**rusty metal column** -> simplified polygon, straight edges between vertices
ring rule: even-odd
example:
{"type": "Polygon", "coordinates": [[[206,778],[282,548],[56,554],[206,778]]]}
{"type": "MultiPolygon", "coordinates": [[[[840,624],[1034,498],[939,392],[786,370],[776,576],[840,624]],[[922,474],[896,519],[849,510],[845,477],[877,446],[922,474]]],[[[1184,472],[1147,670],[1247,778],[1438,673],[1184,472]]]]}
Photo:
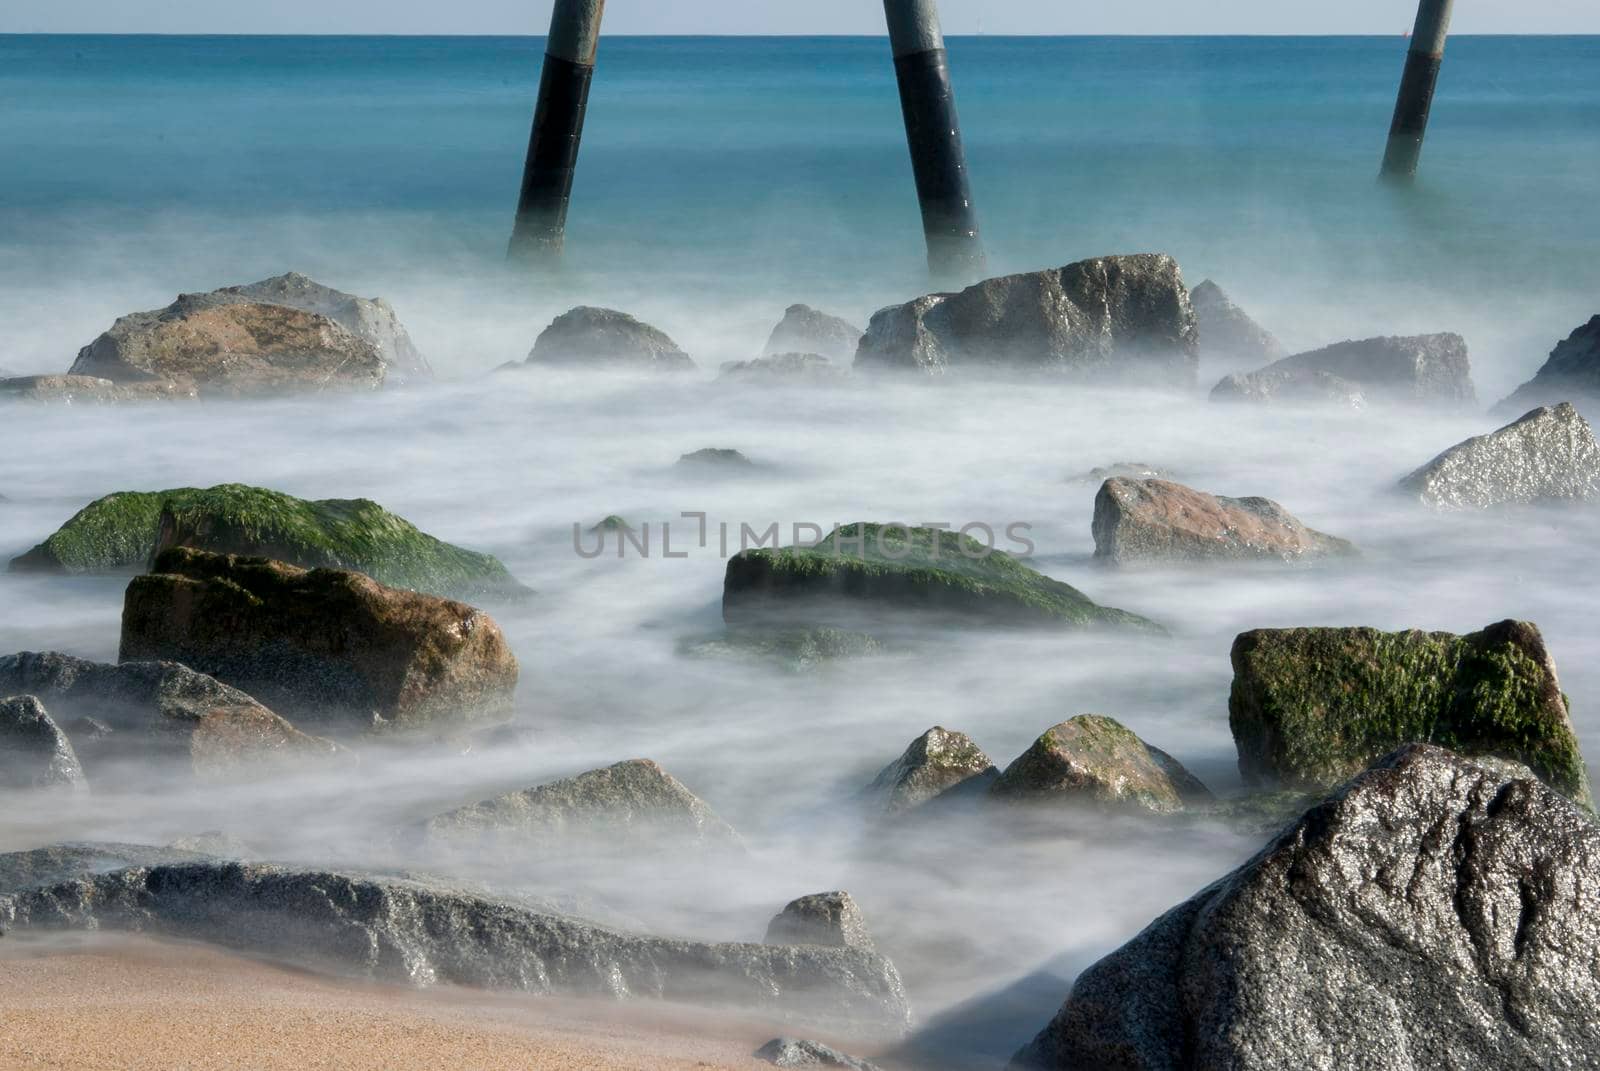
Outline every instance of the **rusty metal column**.
{"type": "Polygon", "coordinates": [[[1441,67],[1453,0],[1420,0],[1418,11],[1397,100],[1381,172],[1384,178],[1403,180],[1412,179],[1417,169],[1437,80],[1441,67]]]}
{"type": "Polygon", "coordinates": [[[557,262],[564,248],[564,230],[597,50],[605,0],[556,0],[544,57],[538,100],[529,142],[514,229],[507,254],[511,260],[557,262]]]}
{"type": "Polygon", "coordinates": [[[948,63],[935,0],[883,0],[927,247],[929,270],[938,286],[966,285],[983,275],[985,260],[971,194],[948,63]]]}

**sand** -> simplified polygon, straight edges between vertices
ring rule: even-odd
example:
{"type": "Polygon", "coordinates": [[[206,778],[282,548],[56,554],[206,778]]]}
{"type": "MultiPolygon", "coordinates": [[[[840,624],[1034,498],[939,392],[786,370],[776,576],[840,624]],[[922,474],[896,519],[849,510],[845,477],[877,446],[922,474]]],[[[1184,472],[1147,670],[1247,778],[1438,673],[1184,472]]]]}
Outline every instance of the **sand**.
{"type": "Polygon", "coordinates": [[[443,989],[423,991],[343,981],[239,957],[208,947],[136,937],[99,935],[39,938],[20,934],[0,939],[0,1069],[49,1068],[185,1071],[204,1069],[372,1069],[376,1071],[567,1071],[714,1071],[768,1067],[749,1054],[779,1031],[770,1024],[739,1021],[647,1002],[622,1004],[443,989]]]}

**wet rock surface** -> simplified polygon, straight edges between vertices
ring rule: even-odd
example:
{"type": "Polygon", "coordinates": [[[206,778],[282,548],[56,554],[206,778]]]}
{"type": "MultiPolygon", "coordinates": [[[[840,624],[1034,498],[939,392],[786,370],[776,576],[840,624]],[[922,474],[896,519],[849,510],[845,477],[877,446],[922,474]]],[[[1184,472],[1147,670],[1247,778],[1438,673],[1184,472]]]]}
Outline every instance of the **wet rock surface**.
{"type": "Polygon", "coordinates": [[[162,847],[132,843],[85,841],[50,845],[28,850],[0,853],[0,897],[79,880],[85,880],[127,868],[205,861],[213,858],[211,853],[184,849],[174,846],[162,847]]]}
{"type": "Polygon", "coordinates": [[[1188,386],[1194,382],[1199,357],[1195,316],[1176,261],[1165,255],[1142,254],[1091,259],[1056,269],[988,279],[958,293],[928,295],[902,305],[886,308],[874,314],[855,356],[856,369],[917,371],[930,374],[965,369],[1053,372],[1077,379],[1188,386]]]}
{"type": "Polygon", "coordinates": [[[81,789],[86,783],[82,769],[67,735],[58,727],[37,697],[26,695],[0,699],[0,789],[81,789]]]}
{"type": "Polygon", "coordinates": [[[793,304],[787,308],[781,321],[774,327],[763,350],[763,357],[795,353],[820,355],[825,358],[847,362],[853,358],[863,334],[861,329],[840,318],[803,304],[793,304]]]}
{"type": "Polygon", "coordinates": [[[1210,494],[1162,479],[1138,480],[1118,477],[1106,480],[1096,497],[1092,525],[1096,559],[1114,564],[1275,560],[1289,562],[1350,556],[1357,550],[1350,542],[1309,528],[1274,501],[1259,497],[1232,498],[1210,494]]]}
{"type": "Polygon", "coordinates": [[[193,386],[162,382],[120,383],[95,375],[67,374],[44,374],[0,379],[0,400],[52,403],[67,405],[87,405],[153,401],[174,401],[195,400],[200,395],[193,386]]]}
{"type": "Polygon", "coordinates": [[[611,850],[634,846],[695,845],[720,849],[739,849],[742,845],[736,832],[689,789],[650,759],[633,759],[540,786],[495,797],[436,816],[424,823],[423,833],[431,842],[456,842],[475,847],[499,845],[521,851],[581,846],[585,842],[611,850]]]}
{"type": "Polygon", "coordinates": [[[1322,406],[1358,410],[1367,406],[1366,394],[1358,384],[1327,372],[1303,368],[1270,368],[1259,372],[1230,374],[1222,378],[1211,391],[1210,400],[1215,402],[1280,403],[1322,406]]]}
{"type": "Polygon", "coordinates": [[[1205,357],[1247,364],[1258,364],[1274,361],[1286,355],[1287,351],[1279,341],[1230,299],[1214,281],[1207,278],[1190,291],[1190,300],[1195,313],[1201,354],[1205,357]]]}
{"type": "Polygon", "coordinates": [[[990,759],[967,734],[935,726],[914,740],[901,756],[882,770],[867,789],[868,796],[881,803],[887,813],[897,813],[926,802],[950,789],[973,779],[999,773],[990,759]]]}
{"type": "Polygon", "coordinates": [[[1171,479],[1171,474],[1160,468],[1144,462],[1132,461],[1123,461],[1095,467],[1072,478],[1072,482],[1098,485],[1111,478],[1144,479],[1171,479]]]}
{"type": "Polygon", "coordinates": [[[813,383],[836,382],[847,375],[847,370],[825,356],[809,352],[782,352],[746,361],[729,362],[722,365],[718,377],[719,381],[787,383],[813,383]]]}
{"type": "Polygon", "coordinates": [[[1249,397],[1253,393],[1280,394],[1297,381],[1312,392],[1330,394],[1336,398],[1347,394],[1351,383],[1370,401],[1460,407],[1472,404],[1476,397],[1470,374],[1470,361],[1465,340],[1458,334],[1442,333],[1416,336],[1384,337],[1345,341],[1317,350],[1289,356],[1238,380],[1222,394],[1249,397]],[[1341,382],[1317,385],[1303,378],[1313,373],[1322,373],[1341,382]]]}
{"type": "Polygon", "coordinates": [[[528,365],[655,371],[685,371],[695,369],[694,361],[665,333],[620,311],[581,305],[557,317],[539,336],[527,360],[528,365]]]}
{"type": "Polygon", "coordinates": [[[1534,407],[1553,406],[1564,401],[1575,401],[1587,408],[1600,399],[1600,314],[1575,330],[1552,350],[1546,362],[1532,378],[1495,406],[1493,415],[1508,418],[1534,407]]]}
{"type": "Polygon", "coordinates": [[[912,613],[959,621],[1036,626],[1081,627],[1108,625],[1158,630],[1152,622],[1125,611],[1099,606],[1077,589],[1039,573],[1021,561],[960,533],[924,528],[860,523],[840,526],[813,546],[744,550],[729,560],[724,579],[723,614],[730,626],[811,619],[813,623],[838,624],[838,619],[878,619],[912,613]]]}
{"type": "Polygon", "coordinates": [[[134,578],[125,594],[121,646],[123,660],[171,659],[215,676],[298,718],[350,730],[390,727],[399,729],[450,728],[506,716],[517,679],[517,663],[497,624],[485,612],[460,602],[386,586],[360,573],[330,569],[306,570],[277,561],[175,548],[158,555],[151,574],[134,578]]]}
{"type": "Polygon", "coordinates": [[[1390,755],[1311,810],[1245,865],[1163,915],[1130,942],[1081,973],[1057,1016],[1017,1056],[1013,1067],[1042,1069],[1120,1068],[1141,1071],[1351,1066],[1397,1071],[1423,1067],[1592,1067],[1600,1047],[1600,912],[1600,830],[1592,819],[1538,782],[1496,774],[1435,746],[1413,745],[1390,755]]]}
{"type": "Polygon", "coordinates": [[[386,366],[385,385],[398,385],[431,379],[433,374],[428,362],[418,350],[391,306],[381,298],[366,299],[325,286],[298,272],[291,272],[243,286],[224,288],[219,294],[236,295],[243,300],[286,306],[317,314],[334,321],[375,347],[386,366]]]}
{"type": "Polygon", "coordinates": [[[989,791],[992,798],[1006,801],[1068,805],[1078,804],[1172,814],[1210,795],[1191,774],[1167,754],[1149,747],[1133,732],[1114,719],[1099,715],[1079,715],[1047,730],[993,782],[989,791]]]}
{"type": "Polygon", "coordinates": [[[882,1071],[877,1065],[855,1058],[824,1044],[809,1040],[780,1037],[767,1042],[753,1054],[755,1058],[781,1068],[839,1068],[848,1071],[882,1071]]]}
{"type": "Polygon", "coordinates": [[[700,942],[634,935],[430,881],[242,863],[192,862],[130,868],[0,897],[0,925],[21,930],[91,929],[148,933],[197,940],[359,977],[424,986],[448,984],[549,994],[671,1001],[751,1009],[792,1019],[884,1032],[901,1032],[909,1021],[909,1008],[899,976],[889,961],[865,949],[700,942]]]}
{"type": "Polygon", "coordinates": [[[859,907],[848,892],[832,891],[804,896],[791,901],[770,921],[764,943],[775,945],[792,944],[858,948],[872,951],[874,945],[859,907]]]}
{"type": "Polygon", "coordinates": [[[1591,806],[1588,777],[1553,660],[1536,625],[1508,619],[1469,635],[1423,631],[1385,632],[1370,628],[1261,629],[1239,634],[1232,647],[1233,682],[1229,699],[1229,722],[1239,754],[1239,769],[1247,782],[1313,790],[1334,785],[1395,747],[1414,742],[1433,742],[1465,755],[1497,756],[1525,763],[1565,796],[1591,806]]]}
{"type": "Polygon", "coordinates": [[[1512,503],[1530,503],[1593,498],[1600,489],[1600,450],[1591,427],[1570,403],[1564,401],[1554,406],[1535,409],[1505,427],[1455,445],[1400,481],[1399,490],[1427,505],[1443,510],[1485,509],[1512,503]]]}

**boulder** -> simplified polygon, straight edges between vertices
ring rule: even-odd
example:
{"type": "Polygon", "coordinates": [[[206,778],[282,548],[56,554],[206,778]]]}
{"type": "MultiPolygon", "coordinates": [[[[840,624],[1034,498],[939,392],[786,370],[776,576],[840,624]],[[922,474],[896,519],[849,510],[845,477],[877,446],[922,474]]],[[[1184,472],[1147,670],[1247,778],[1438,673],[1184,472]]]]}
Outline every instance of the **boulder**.
{"type": "Polygon", "coordinates": [[[1586,805],[1592,804],[1588,777],[1553,660],[1536,625],[1508,619],[1468,635],[1424,631],[1384,632],[1371,628],[1313,628],[1261,629],[1240,634],[1233,643],[1229,718],[1244,779],[1251,784],[1276,783],[1291,789],[1318,790],[1333,786],[1392,748],[1412,742],[1432,742],[1468,756],[1498,756],[1527,764],[1559,792],[1586,805]]]}
{"type": "Polygon", "coordinates": [[[1550,406],[1562,401],[1577,400],[1580,404],[1591,403],[1600,398],[1600,315],[1596,315],[1576,329],[1553,349],[1545,363],[1532,378],[1495,406],[1492,414],[1502,417],[1509,417],[1537,406],[1550,406]]]}
{"type": "Polygon", "coordinates": [[[221,553],[270,557],[306,568],[329,567],[361,571],[386,584],[455,597],[518,597],[528,593],[495,557],[463,549],[433,538],[371,500],[305,500],[262,488],[228,483],[207,489],[180,488],[156,492],[119,492],[100,498],[76,514],[44,542],[11,561],[10,570],[61,573],[121,572],[143,569],[164,549],[181,546],[221,553]]]}
{"type": "Polygon", "coordinates": [[[763,351],[765,357],[787,354],[812,354],[843,361],[852,360],[863,335],[863,330],[842,319],[825,313],[803,304],[793,304],[787,308],[781,321],[774,327],[763,351]]]}
{"type": "Polygon", "coordinates": [[[1462,408],[1476,401],[1466,343],[1459,334],[1442,333],[1407,337],[1383,337],[1341,342],[1321,349],[1286,357],[1225,388],[1231,377],[1213,391],[1213,397],[1250,396],[1252,392],[1272,395],[1289,389],[1296,376],[1322,372],[1341,382],[1315,384],[1299,379],[1301,391],[1347,398],[1352,384],[1366,399],[1391,403],[1423,403],[1462,408]]]}
{"type": "Polygon", "coordinates": [[[956,293],[933,294],[875,313],[854,358],[856,368],[918,371],[934,375],[964,368],[1054,372],[1079,380],[1121,381],[1192,386],[1198,362],[1196,320],[1176,261],[1165,255],[1148,254],[1091,259],[1056,269],[989,279],[956,293]]]}
{"type": "Polygon", "coordinates": [[[764,943],[771,945],[816,945],[873,950],[874,946],[861,912],[853,898],[842,890],[804,896],[791,901],[770,921],[764,943]]]}
{"type": "Polygon", "coordinates": [[[59,728],[36,696],[22,695],[0,699],[0,789],[81,788],[85,785],[83,771],[67,735],[59,728]]]}
{"type": "Polygon", "coordinates": [[[1284,368],[1272,367],[1261,371],[1226,375],[1216,384],[1209,396],[1212,402],[1285,403],[1300,405],[1327,406],[1356,410],[1367,408],[1366,394],[1358,384],[1330,373],[1306,368],[1284,368]]]}
{"type": "Polygon", "coordinates": [[[725,363],[720,368],[718,381],[816,383],[837,381],[846,375],[846,370],[832,363],[829,358],[814,353],[800,352],[784,352],[751,360],[725,363]]]}
{"type": "Polygon", "coordinates": [[[193,386],[164,382],[118,383],[97,376],[72,374],[45,374],[0,379],[0,399],[73,405],[125,403],[130,402],[195,400],[199,393],[193,386]]]}
{"type": "Polygon", "coordinates": [[[167,308],[121,316],[113,327],[80,351],[70,373],[108,379],[118,383],[164,382],[198,392],[202,397],[259,395],[376,389],[384,383],[387,367],[378,347],[329,317],[316,312],[252,299],[235,288],[203,294],[182,294],[167,308]]]}
{"type": "Polygon", "coordinates": [[[209,853],[187,850],[174,846],[161,847],[117,842],[69,842],[26,850],[0,853],[0,897],[94,877],[135,866],[154,866],[175,863],[203,861],[212,857],[209,853]]]}
{"type": "Polygon", "coordinates": [[[781,1068],[839,1068],[845,1071],[882,1071],[877,1065],[855,1058],[824,1044],[809,1040],[781,1037],[773,1039],[754,1052],[754,1057],[781,1068]]]}
{"type": "Polygon", "coordinates": [[[755,464],[738,450],[727,448],[704,448],[680,456],[675,465],[681,470],[700,471],[747,472],[755,468],[755,464]]]}
{"type": "Polygon", "coordinates": [[[882,770],[867,789],[869,795],[881,801],[887,813],[902,812],[930,800],[947,790],[976,778],[994,777],[999,772],[989,758],[970,737],[963,733],[935,726],[914,740],[900,757],[882,770]]]}
{"type": "Polygon", "coordinates": [[[38,697],[62,721],[77,753],[97,782],[106,770],[116,777],[118,765],[137,778],[152,758],[182,762],[205,782],[223,781],[254,772],[267,773],[291,764],[348,760],[332,742],[307,735],[245,693],[180,664],[159,661],[127,662],[114,666],[61,654],[24,652],[0,657],[0,695],[27,694],[38,697]]]}
{"type": "Polygon", "coordinates": [[[607,516],[587,530],[591,533],[602,533],[612,531],[632,531],[631,527],[625,519],[618,515],[613,514],[607,516]]]}
{"type": "Polygon", "coordinates": [[[643,370],[650,371],[689,371],[695,368],[693,360],[664,332],[625,313],[610,309],[580,306],[557,317],[538,337],[526,363],[532,365],[643,370]]]}
{"type": "Polygon", "coordinates": [[[540,786],[495,797],[433,817],[424,824],[424,835],[433,842],[463,842],[474,848],[492,843],[530,853],[581,843],[619,851],[666,844],[722,849],[743,847],[737,833],[706,804],[652,760],[633,759],[540,786]]]}
{"type": "Polygon", "coordinates": [[[1190,299],[1195,315],[1201,356],[1237,363],[1260,364],[1275,361],[1285,356],[1288,352],[1279,341],[1233,302],[1213,280],[1206,279],[1191,290],[1190,299]]]}
{"type": "Polygon", "coordinates": [[[497,624],[485,613],[464,603],[384,585],[361,573],[332,569],[307,570],[270,559],[218,554],[176,547],[158,555],[151,574],[134,578],[125,592],[120,654],[124,660],[167,659],[179,661],[257,696],[296,717],[349,729],[380,727],[453,729],[480,720],[501,720],[509,714],[518,666],[497,624]]]}
{"type": "Polygon", "coordinates": [[[1213,495],[1166,480],[1115,478],[1107,479],[1096,496],[1092,525],[1096,559],[1113,564],[1266,560],[1290,562],[1352,555],[1356,548],[1347,541],[1310,529],[1272,500],[1259,497],[1233,498],[1213,495]]]}
{"type": "Polygon", "coordinates": [[[1210,799],[1210,792],[1172,757],[1145,744],[1138,736],[1114,719],[1099,715],[1079,715],[1047,730],[992,783],[990,796],[1007,802],[1083,805],[1168,814],[1181,812],[1188,804],[1210,799]]]}
{"type": "Polygon", "coordinates": [[[982,623],[1055,627],[1124,626],[1160,631],[1158,626],[1130,612],[1099,606],[1075,588],[1037,572],[1016,558],[960,533],[921,527],[859,523],[840,526],[815,545],[743,550],[731,558],[726,566],[722,609],[729,625],[812,619],[818,624],[838,624],[837,618],[899,616],[908,613],[982,623]]]}
{"type": "Polygon", "coordinates": [[[243,286],[224,288],[218,294],[235,295],[241,300],[284,306],[320,315],[334,321],[375,347],[386,366],[385,384],[391,386],[432,379],[434,373],[389,304],[381,298],[366,299],[325,286],[297,272],[285,274],[243,286]]]}
{"type": "Polygon", "coordinates": [[[1441,510],[1484,509],[1507,504],[1592,498],[1600,488],[1600,449],[1590,426],[1569,401],[1552,406],[1535,409],[1497,431],[1465,440],[1445,451],[1400,481],[1399,491],[1441,510]]]}
{"type": "Polygon", "coordinates": [[[135,867],[0,897],[0,925],[21,930],[86,929],[145,933],[198,941],[379,981],[423,986],[455,985],[624,1000],[649,999],[727,1007],[864,1031],[903,1033],[910,1011],[899,975],[888,959],[859,948],[697,942],[630,934],[432,881],[215,861],[135,867]]]}
{"type": "Polygon", "coordinates": [[[1305,814],[1247,863],[1157,919],[1139,935],[1080,974],[1059,1013],[1015,1059],[1013,1068],[1148,1071],[1359,1067],[1379,1071],[1480,1067],[1536,1069],[1593,1067],[1600,1042],[1594,1011],[1600,999],[1600,826],[1535,780],[1500,775],[1433,745],[1411,745],[1389,756],[1305,814]]]}

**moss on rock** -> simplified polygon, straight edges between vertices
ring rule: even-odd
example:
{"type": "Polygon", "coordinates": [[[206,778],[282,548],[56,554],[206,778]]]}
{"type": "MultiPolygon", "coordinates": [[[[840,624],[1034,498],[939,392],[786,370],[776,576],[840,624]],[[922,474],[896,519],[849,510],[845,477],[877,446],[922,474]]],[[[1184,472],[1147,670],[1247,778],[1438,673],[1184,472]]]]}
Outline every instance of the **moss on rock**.
{"type": "Polygon", "coordinates": [[[276,559],[306,568],[326,567],[360,571],[387,585],[454,597],[506,597],[528,593],[496,558],[439,541],[369,499],[306,501],[280,492],[238,484],[226,484],[207,489],[181,488],[156,492],[120,492],[103,497],[81,510],[44,542],[11,562],[12,571],[99,573],[141,569],[162,550],[175,546],[276,559]]]}
{"type": "Polygon", "coordinates": [[[1379,756],[1407,743],[1433,743],[1467,756],[1490,755],[1525,763],[1554,788],[1583,805],[1593,805],[1585,766],[1552,659],[1536,626],[1528,622],[1504,621],[1467,635],[1421,631],[1385,632],[1370,628],[1302,628],[1245,632],[1235,639],[1231,656],[1235,673],[1228,706],[1242,774],[1251,783],[1275,780],[1290,788],[1323,789],[1354,775],[1379,756]]]}

